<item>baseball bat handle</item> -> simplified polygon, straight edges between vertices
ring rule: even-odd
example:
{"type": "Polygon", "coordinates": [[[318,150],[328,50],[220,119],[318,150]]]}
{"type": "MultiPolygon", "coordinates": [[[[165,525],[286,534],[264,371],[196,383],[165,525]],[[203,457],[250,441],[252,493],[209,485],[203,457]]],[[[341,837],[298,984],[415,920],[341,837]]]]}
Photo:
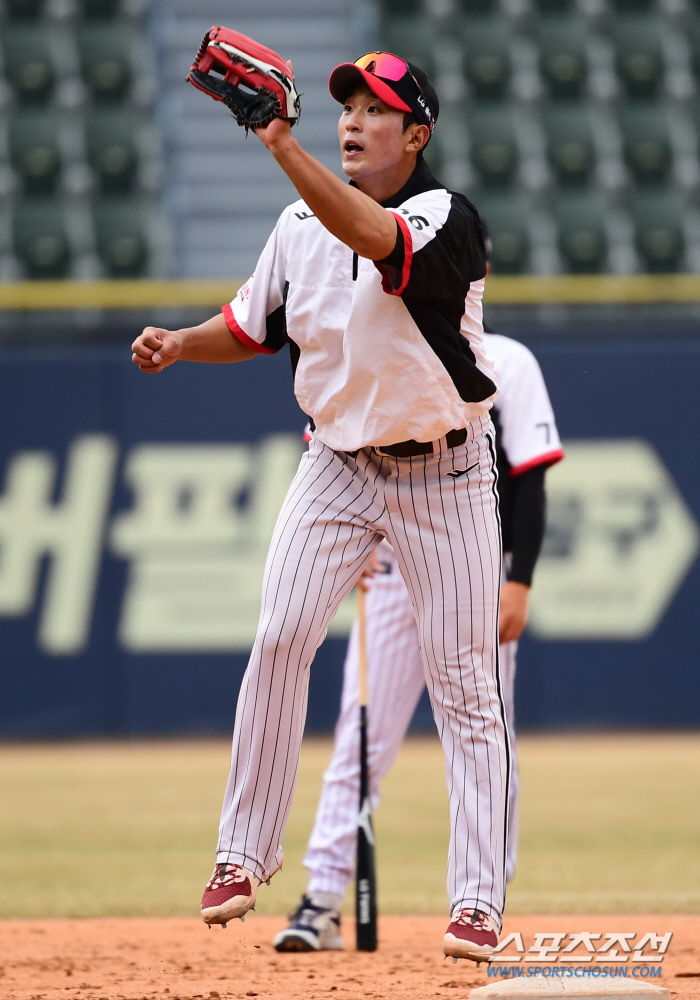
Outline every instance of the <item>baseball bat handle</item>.
{"type": "Polygon", "coordinates": [[[368,688],[367,671],[365,601],[365,592],[358,587],[358,644],[359,648],[358,669],[360,757],[360,811],[357,835],[356,884],[356,950],[375,951],[377,947],[377,903],[375,842],[372,822],[369,775],[367,719],[368,688]]]}
{"type": "Polygon", "coordinates": [[[358,672],[359,706],[366,708],[368,701],[368,683],[367,676],[368,672],[367,661],[366,624],[366,595],[364,590],[358,586],[357,593],[358,635],[358,672]]]}

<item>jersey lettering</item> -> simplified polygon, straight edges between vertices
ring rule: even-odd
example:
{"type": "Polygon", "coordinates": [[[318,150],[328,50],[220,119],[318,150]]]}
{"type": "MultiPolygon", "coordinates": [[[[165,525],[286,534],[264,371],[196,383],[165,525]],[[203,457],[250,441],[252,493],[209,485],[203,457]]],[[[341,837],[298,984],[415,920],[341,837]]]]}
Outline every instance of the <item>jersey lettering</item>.
{"type": "Polygon", "coordinates": [[[549,422],[536,423],[535,427],[539,429],[540,428],[545,428],[545,433],[546,443],[549,444],[551,439],[550,426],[549,422]]]}

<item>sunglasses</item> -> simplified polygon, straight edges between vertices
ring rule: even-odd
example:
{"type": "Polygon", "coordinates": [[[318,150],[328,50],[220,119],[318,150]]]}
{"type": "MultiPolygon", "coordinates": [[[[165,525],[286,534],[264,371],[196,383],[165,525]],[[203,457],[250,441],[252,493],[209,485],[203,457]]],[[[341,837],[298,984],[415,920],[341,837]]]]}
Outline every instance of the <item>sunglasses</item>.
{"type": "Polygon", "coordinates": [[[385,52],[370,52],[357,59],[354,64],[359,68],[380,78],[392,81],[399,81],[407,74],[413,78],[406,62],[393,54],[385,52]]]}

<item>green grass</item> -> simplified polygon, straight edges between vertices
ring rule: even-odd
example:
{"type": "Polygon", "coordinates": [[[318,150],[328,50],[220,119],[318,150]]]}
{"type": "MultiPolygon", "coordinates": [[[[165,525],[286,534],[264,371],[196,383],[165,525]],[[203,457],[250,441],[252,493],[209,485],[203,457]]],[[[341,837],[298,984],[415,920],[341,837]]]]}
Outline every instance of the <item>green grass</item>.
{"type": "MultiPolygon", "coordinates": [[[[0,916],[77,916],[196,913],[199,895],[211,869],[220,804],[228,766],[229,744],[222,740],[0,746],[0,916]]],[[[523,801],[520,865],[508,896],[508,912],[700,912],[700,736],[642,736],[609,737],[527,737],[520,741],[523,801]]],[[[447,811],[443,758],[436,739],[408,740],[384,786],[385,798],[376,816],[381,911],[404,913],[444,912],[447,811]]],[[[258,912],[287,912],[295,903],[306,882],[301,861],[331,743],[322,739],[305,741],[298,789],[284,844],[285,868],[259,896],[258,912]]]]}

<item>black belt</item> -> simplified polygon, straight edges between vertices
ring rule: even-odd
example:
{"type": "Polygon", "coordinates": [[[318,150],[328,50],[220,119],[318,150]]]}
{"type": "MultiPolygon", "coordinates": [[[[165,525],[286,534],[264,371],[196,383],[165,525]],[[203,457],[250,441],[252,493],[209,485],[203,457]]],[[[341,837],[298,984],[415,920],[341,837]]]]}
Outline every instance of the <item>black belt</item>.
{"type": "MultiPolygon", "coordinates": [[[[375,447],[375,450],[390,457],[403,458],[432,454],[434,450],[432,442],[418,442],[412,439],[388,446],[375,447]]],[[[447,447],[452,448],[457,447],[465,443],[467,436],[466,428],[450,430],[445,437],[447,447]]]]}

